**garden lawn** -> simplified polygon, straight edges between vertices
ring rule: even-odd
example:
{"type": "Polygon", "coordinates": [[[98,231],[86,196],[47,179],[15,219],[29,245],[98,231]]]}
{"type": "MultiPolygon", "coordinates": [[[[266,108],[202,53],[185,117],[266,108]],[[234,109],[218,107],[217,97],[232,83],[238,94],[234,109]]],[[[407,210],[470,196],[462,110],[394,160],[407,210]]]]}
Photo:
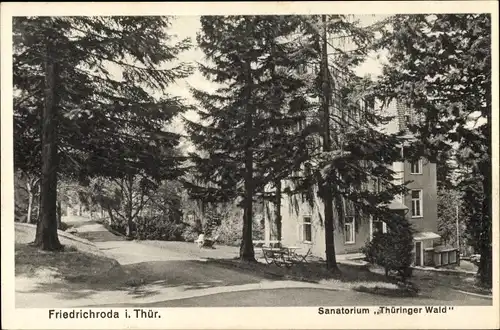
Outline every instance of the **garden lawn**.
{"type": "Polygon", "coordinates": [[[64,246],[64,251],[58,252],[42,251],[28,243],[34,241],[36,227],[24,224],[15,224],[15,265],[16,291],[25,291],[42,287],[59,286],[77,287],[86,286],[96,286],[123,285],[127,280],[127,276],[117,261],[106,257],[90,242],[60,231],[59,239],[64,246]]]}

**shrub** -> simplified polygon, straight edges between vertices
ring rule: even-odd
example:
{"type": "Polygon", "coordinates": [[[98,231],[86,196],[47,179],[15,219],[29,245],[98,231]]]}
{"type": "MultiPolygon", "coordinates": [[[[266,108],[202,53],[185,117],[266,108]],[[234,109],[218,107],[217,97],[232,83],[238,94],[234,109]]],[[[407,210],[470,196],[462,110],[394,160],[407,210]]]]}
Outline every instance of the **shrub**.
{"type": "Polygon", "coordinates": [[[111,229],[123,235],[126,235],[127,229],[127,224],[124,220],[119,218],[115,218],[109,225],[111,229]]]}
{"type": "Polygon", "coordinates": [[[240,244],[242,232],[243,222],[242,218],[238,216],[233,216],[227,218],[223,220],[219,226],[215,228],[213,232],[213,236],[218,236],[218,241],[223,244],[228,245],[237,246],[240,244]]]}
{"type": "Polygon", "coordinates": [[[196,240],[201,232],[201,230],[196,228],[193,226],[189,225],[185,225],[185,227],[183,231],[181,236],[182,236],[183,241],[192,242],[196,240]]]}
{"type": "Polygon", "coordinates": [[[365,245],[363,251],[366,256],[366,260],[371,263],[379,265],[383,267],[387,277],[391,271],[395,271],[404,283],[412,274],[412,270],[411,266],[413,261],[413,231],[407,219],[399,216],[395,216],[387,221],[388,233],[383,233],[379,232],[375,233],[372,240],[365,245]]]}
{"type": "Polygon", "coordinates": [[[142,240],[154,240],[177,241],[183,241],[183,232],[186,226],[182,223],[178,224],[170,221],[164,217],[160,216],[154,216],[152,217],[138,217],[136,221],[137,230],[136,231],[136,238],[142,240]]]}

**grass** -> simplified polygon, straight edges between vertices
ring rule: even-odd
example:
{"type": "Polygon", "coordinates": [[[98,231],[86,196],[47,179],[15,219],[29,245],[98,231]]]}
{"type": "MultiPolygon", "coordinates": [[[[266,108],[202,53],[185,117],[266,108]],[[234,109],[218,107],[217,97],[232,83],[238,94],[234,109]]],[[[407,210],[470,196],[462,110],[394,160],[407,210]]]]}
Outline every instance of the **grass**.
{"type": "Polygon", "coordinates": [[[261,262],[246,262],[236,259],[212,259],[208,261],[229,267],[235,267],[275,278],[309,282],[338,287],[381,296],[394,297],[415,297],[420,294],[426,295],[444,291],[449,292],[450,289],[464,291],[486,295],[491,294],[491,292],[478,286],[473,275],[456,273],[442,273],[429,271],[415,270],[407,285],[400,284],[395,278],[387,278],[379,268],[368,265],[338,264],[339,272],[331,272],[326,269],[324,262],[318,261],[295,265],[289,268],[277,266],[273,264],[268,265],[261,262]]]}
{"type": "Polygon", "coordinates": [[[266,275],[272,278],[290,280],[301,281],[320,284],[350,290],[368,293],[376,295],[391,297],[416,297],[418,294],[418,289],[413,285],[399,285],[395,279],[386,277],[382,274],[370,271],[369,265],[342,264],[338,264],[338,272],[333,272],[326,269],[324,262],[320,261],[313,261],[306,264],[298,264],[289,268],[283,267],[279,267],[273,264],[268,265],[260,262],[246,262],[236,259],[226,260],[212,260],[214,262],[220,263],[229,267],[236,267],[266,275]]]}
{"type": "Polygon", "coordinates": [[[231,267],[235,267],[284,279],[323,284],[341,284],[350,287],[364,283],[380,283],[389,285],[395,282],[383,275],[371,272],[366,265],[354,265],[338,264],[339,272],[333,272],[326,269],[324,262],[316,261],[294,265],[289,268],[285,267],[279,267],[273,264],[269,265],[261,262],[247,262],[236,259],[211,259],[207,262],[212,262],[217,263],[223,266],[231,267]]]}
{"type": "Polygon", "coordinates": [[[415,290],[408,289],[404,287],[397,287],[399,286],[394,287],[390,286],[389,287],[381,285],[368,286],[364,285],[359,285],[352,289],[356,291],[378,295],[390,297],[398,297],[396,298],[404,297],[414,297],[418,296],[418,292],[415,290]]]}
{"type": "Polygon", "coordinates": [[[417,285],[423,289],[432,290],[445,287],[457,290],[486,295],[491,295],[491,290],[480,286],[477,281],[475,275],[460,273],[445,273],[422,270],[414,270],[412,281],[417,285]]]}

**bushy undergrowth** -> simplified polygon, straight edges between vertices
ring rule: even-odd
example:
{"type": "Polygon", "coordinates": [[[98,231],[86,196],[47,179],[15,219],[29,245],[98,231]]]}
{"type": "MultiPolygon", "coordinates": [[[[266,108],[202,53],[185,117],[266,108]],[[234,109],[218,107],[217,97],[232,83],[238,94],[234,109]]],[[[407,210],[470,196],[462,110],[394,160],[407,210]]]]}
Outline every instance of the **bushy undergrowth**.
{"type": "Polygon", "coordinates": [[[139,217],[136,222],[136,238],[142,240],[155,240],[178,241],[184,241],[183,233],[186,228],[186,224],[171,222],[159,216],[149,218],[143,217],[139,217]]]}
{"type": "MultiPolygon", "coordinates": [[[[152,217],[138,217],[134,222],[132,229],[134,239],[146,240],[183,241],[191,242],[197,239],[200,233],[204,232],[209,237],[217,238],[219,244],[237,246],[241,243],[242,227],[242,217],[234,217],[222,220],[219,225],[212,226],[208,232],[206,226],[198,228],[195,224],[186,223],[182,222],[178,223],[174,223],[160,216],[152,217]]],[[[119,219],[115,219],[108,225],[111,229],[123,235],[126,235],[127,223],[123,220],[119,219]]],[[[263,230],[258,222],[255,220],[253,231],[254,239],[261,239],[263,230]]],[[[103,222],[109,223],[107,220],[103,222]]]]}
{"type": "Polygon", "coordinates": [[[382,266],[385,270],[386,276],[395,271],[404,283],[412,275],[413,251],[413,231],[407,219],[403,217],[395,217],[387,221],[388,232],[385,233],[379,232],[374,233],[373,238],[362,250],[365,255],[368,262],[382,266]]]}

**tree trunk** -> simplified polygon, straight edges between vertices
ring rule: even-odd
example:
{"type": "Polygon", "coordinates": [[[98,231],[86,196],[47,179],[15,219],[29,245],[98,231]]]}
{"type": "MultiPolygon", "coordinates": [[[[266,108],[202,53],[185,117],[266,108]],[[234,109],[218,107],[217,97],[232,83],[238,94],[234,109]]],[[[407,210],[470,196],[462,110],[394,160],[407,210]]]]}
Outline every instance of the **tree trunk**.
{"type": "MultiPolygon", "coordinates": [[[[322,197],[324,204],[324,211],[325,245],[326,263],[327,269],[336,271],[338,268],[335,255],[334,232],[334,228],[333,224],[334,220],[333,205],[333,199],[331,185],[327,180],[321,184],[323,184],[323,189],[322,197]]],[[[322,80],[323,98],[322,102],[324,118],[324,129],[323,150],[327,152],[331,151],[330,140],[330,115],[329,111],[330,89],[330,81],[328,71],[327,37],[326,24],[326,15],[322,15],[323,30],[322,43],[322,80]]]]}
{"type": "MultiPolygon", "coordinates": [[[[277,240],[281,242],[282,236],[282,225],[281,208],[282,188],[281,183],[281,179],[277,179],[274,184],[275,188],[275,199],[274,203],[275,209],[275,221],[277,240]]],[[[277,113],[281,111],[279,97],[277,88],[274,86],[272,91],[273,95],[274,109],[277,113]]],[[[274,62],[271,67],[271,76],[274,82],[277,79],[275,71],[276,69],[274,62]]],[[[273,44],[272,52],[274,53],[275,49],[273,44]]],[[[279,127],[277,132],[282,133],[279,127]]]]}
{"type": "Polygon", "coordinates": [[[41,190],[41,181],[38,187],[38,203],[37,216],[36,223],[40,222],[41,220],[41,202],[42,204],[41,195],[42,197],[41,190]]]}
{"type": "Polygon", "coordinates": [[[57,67],[53,57],[52,44],[53,40],[48,40],[47,45],[47,52],[45,58],[45,103],[42,122],[42,162],[41,167],[42,171],[41,176],[41,200],[40,211],[41,217],[38,223],[36,236],[34,244],[44,250],[54,251],[64,249],[58,238],[57,227],[57,214],[56,210],[57,196],[57,173],[58,169],[57,148],[57,108],[58,104],[56,88],[57,67]]]}
{"type": "Polygon", "coordinates": [[[479,242],[480,256],[481,254],[478,270],[479,280],[483,286],[491,288],[492,286],[492,275],[493,270],[492,261],[492,202],[491,157],[491,149],[490,145],[491,141],[491,127],[492,123],[491,118],[491,112],[487,115],[486,134],[487,138],[486,149],[487,155],[489,155],[487,159],[480,161],[479,165],[481,173],[483,177],[482,183],[483,187],[482,216],[480,238],[479,242]]]}
{"type": "Polygon", "coordinates": [[[276,189],[275,204],[275,218],[277,234],[277,240],[281,242],[282,236],[282,224],[281,207],[282,189],[281,184],[281,180],[277,180],[275,184],[276,189]]]}
{"type": "Polygon", "coordinates": [[[32,210],[34,195],[33,188],[28,182],[27,186],[28,190],[28,209],[27,214],[26,223],[31,223],[32,219],[32,210]]]}
{"type": "Polygon", "coordinates": [[[62,208],[61,203],[59,200],[57,203],[57,228],[60,229],[62,228],[62,208]]]}
{"type": "Polygon", "coordinates": [[[113,210],[109,207],[106,207],[107,213],[108,211],[109,219],[109,225],[111,226],[114,222],[114,217],[112,211],[113,210]]]}
{"type": "Polygon", "coordinates": [[[39,209],[40,207],[40,199],[38,199],[38,205],[37,214],[34,218],[33,214],[33,210],[35,205],[35,199],[37,195],[35,191],[36,187],[38,187],[38,192],[40,196],[40,191],[41,187],[40,184],[40,180],[39,178],[35,180],[33,181],[35,182],[30,183],[28,187],[29,192],[28,207],[28,212],[27,223],[33,224],[37,222],[40,217],[39,209]]]}
{"type": "Polygon", "coordinates": [[[247,82],[248,80],[247,93],[247,104],[245,126],[246,126],[247,142],[245,148],[245,170],[244,187],[245,191],[244,198],[243,233],[240,249],[240,259],[247,261],[256,261],[254,253],[252,234],[253,210],[253,152],[252,148],[253,136],[253,115],[254,107],[251,103],[252,83],[252,77],[249,59],[246,64],[247,82]]]}

